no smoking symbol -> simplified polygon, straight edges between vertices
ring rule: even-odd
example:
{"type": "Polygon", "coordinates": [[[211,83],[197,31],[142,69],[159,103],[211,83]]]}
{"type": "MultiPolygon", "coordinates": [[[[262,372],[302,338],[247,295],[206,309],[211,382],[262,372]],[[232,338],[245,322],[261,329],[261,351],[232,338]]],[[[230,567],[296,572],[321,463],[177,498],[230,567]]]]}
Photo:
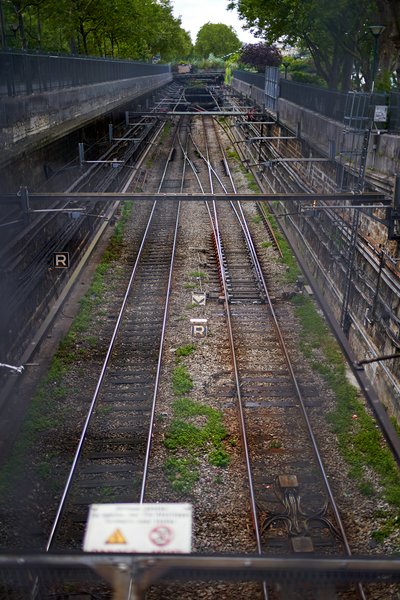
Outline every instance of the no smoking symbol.
{"type": "Polygon", "coordinates": [[[168,545],[172,541],[173,537],[173,532],[171,528],[165,525],[158,525],[151,530],[149,534],[149,538],[152,543],[157,546],[162,547],[168,545]]]}

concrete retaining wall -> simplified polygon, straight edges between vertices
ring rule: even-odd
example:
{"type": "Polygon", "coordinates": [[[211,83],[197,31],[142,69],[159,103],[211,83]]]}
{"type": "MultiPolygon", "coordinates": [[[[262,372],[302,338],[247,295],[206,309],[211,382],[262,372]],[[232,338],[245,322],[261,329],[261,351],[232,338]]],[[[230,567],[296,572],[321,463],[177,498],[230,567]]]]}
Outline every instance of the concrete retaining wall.
{"type": "Polygon", "coordinates": [[[2,122],[0,120],[0,165],[4,165],[20,154],[29,150],[35,145],[47,144],[95,118],[100,116],[129,101],[151,92],[173,80],[171,72],[154,75],[71,88],[27,96],[12,97],[3,99],[2,122]]]}

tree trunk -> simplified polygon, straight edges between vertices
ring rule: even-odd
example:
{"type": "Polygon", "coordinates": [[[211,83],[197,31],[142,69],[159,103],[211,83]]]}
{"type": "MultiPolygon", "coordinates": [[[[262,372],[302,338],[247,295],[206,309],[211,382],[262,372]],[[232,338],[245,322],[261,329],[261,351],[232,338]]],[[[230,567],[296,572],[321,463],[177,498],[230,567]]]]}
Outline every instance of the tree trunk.
{"type": "Polygon", "coordinates": [[[24,21],[22,13],[22,11],[18,11],[18,28],[20,36],[22,49],[26,50],[27,48],[27,41],[25,32],[24,21]]]}

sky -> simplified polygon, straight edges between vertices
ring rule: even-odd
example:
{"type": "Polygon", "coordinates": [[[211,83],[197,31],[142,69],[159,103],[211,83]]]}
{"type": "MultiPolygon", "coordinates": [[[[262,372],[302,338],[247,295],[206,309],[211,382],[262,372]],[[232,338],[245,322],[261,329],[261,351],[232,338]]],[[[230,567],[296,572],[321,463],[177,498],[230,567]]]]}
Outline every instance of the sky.
{"type": "Polygon", "coordinates": [[[242,29],[242,24],[239,19],[236,11],[231,11],[226,9],[229,0],[172,0],[173,12],[175,17],[181,16],[182,23],[182,27],[191,34],[193,43],[195,43],[198,31],[206,22],[215,23],[222,23],[233,27],[240,40],[246,43],[256,43],[260,41],[252,36],[249,32],[242,29]]]}

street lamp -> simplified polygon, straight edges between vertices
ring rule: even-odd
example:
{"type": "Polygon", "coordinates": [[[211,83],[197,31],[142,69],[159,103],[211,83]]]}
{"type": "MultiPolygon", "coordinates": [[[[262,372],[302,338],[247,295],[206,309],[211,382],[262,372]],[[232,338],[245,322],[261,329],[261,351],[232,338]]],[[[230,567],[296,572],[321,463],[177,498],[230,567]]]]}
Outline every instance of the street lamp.
{"type": "Polygon", "coordinates": [[[282,62],[282,64],[285,70],[285,81],[287,78],[287,72],[290,65],[290,63],[288,62],[282,62]]]}
{"type": "Polygon", "coordinates": [[[371,92],[374,91],[376,71],[377,71],[378,47],[379,36],[381,35],[385,28],[385,26],[381,25],[372,25],[374,26],[369,26],[369,30],[374,37],[374,49],[373,62],[372,75],[371,92]]]}

